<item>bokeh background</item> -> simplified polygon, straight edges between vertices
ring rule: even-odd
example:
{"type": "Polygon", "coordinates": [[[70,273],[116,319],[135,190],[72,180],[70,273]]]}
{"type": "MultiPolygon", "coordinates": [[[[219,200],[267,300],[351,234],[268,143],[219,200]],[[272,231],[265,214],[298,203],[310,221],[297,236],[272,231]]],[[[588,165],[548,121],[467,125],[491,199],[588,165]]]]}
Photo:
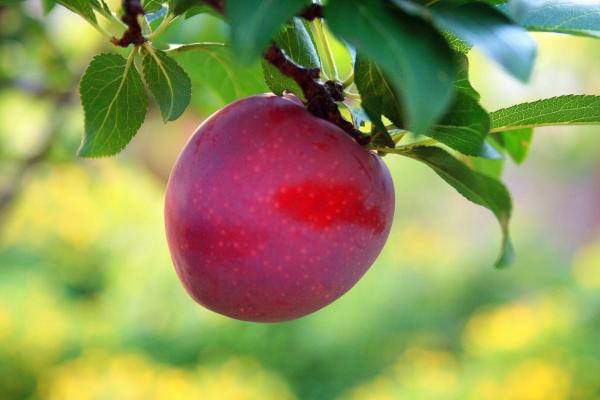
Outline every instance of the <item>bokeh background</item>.
{"type": "MultiPolygon", "coordinates": [[[[155,107],[151,109],[139,134],[122,154],[110,159],[81,160],[74,156],[82,134],[83,118],[77,95],[77,80],[95,52],[116,51],[78,17],[58,7],[44,18],[38,1],[0,9],[0,399],[101,400],[167,399],[238,400],[339,399],[494,399],[547,400],[600,398],[600,127],[543,128],[536,131],[530,156],[523,166],[508,165],[504,175],[514,197],[513,237],[518,255],[515,267],[500,272],[491,268],[500,240],[495,220],[487,211],[467,202],[423,165],[393,155],[384,158],[394,174],[397,202],[393,231],[379,259],[363,279],[343,298],[313,315],[289,323],[255,324],[230,320],[199,307],[187,296],[174,272],[164,237],[162,212],[165,183],[175,158],[194,128],[213,111],[237,97],[266,90],[258,66],[245,71],[236,67],[224,72],[202,56],[183,60],[194,81],[193,103],[180,120],[164,125],[155,107]]],[[[571,93],[600,94],[600,41],[549,34],[535,34],[540,46],[537,67],[530,84],[520,85],[474,51],[470,54],[473,81],[489,110],[526,100],[571,93]]],[[[227,29],[214,17],[200,15],[169,28],[164,39],[175,43],[206,40],[222,41],[227,29]]],[[[336,47],[341,71],[349,72],[348,58],[336,47]]]]}

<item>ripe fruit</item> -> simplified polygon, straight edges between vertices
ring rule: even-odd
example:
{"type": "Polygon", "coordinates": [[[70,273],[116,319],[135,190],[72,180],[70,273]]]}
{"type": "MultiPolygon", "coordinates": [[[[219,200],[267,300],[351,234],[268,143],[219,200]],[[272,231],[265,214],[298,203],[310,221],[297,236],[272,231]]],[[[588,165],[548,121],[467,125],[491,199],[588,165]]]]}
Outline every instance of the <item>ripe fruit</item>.
{"type": "Polygon", "coordinates": [[[311,115],[294,96],[256,95],[233,103],[214,114],[201,125],[184,148],[170,176],[166,195],[165,218],[168,243],[178,275],[189,293],[196,301],[214,311],[237,319],[270,322],[298,318],[321,308],[338,298],[357,282],[378,256],[388,235],[394,211],[393,185],[387,168],[378,156],[360,146],[337,126],[311,115]]]}

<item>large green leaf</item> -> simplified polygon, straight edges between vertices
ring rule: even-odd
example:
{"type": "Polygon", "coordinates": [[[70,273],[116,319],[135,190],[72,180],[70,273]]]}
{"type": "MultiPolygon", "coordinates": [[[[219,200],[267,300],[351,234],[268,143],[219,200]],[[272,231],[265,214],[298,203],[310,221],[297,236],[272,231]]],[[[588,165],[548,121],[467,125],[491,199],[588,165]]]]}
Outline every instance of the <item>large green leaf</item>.
{"type": "Polygon", "coordinates": [[[451,101],[456,70],[454,54],[443,37],[421,19],[407,14],[381,1],[343,0],[329,0],[326,10],[326,17],[330,27],[335,34],[353,46],[361,54],[378,65],[388,78],[395,91],[401,98],[403,119],[406,123],[407,128],[416,133],[424,133],[437,119],[443,115],[451,101]]]}
{"type": "Polygon", "coordinates": [[[205,109],[214,110],[242,97],[257,93],[264,93],[268,90],[258,63],[250,67],[243,67],[234,61],[229,47],[219,43],[208,43],[204,42],[180,46],[174,46],[165,53],[174,58],[189,74],[193,85],[194,91],[193,100],[200,103],[208,98],[213,99],[210,104],[201,103],[205,109]]]}
{"type": "Polygon", "coordinates": [[[512,205],[509,192],[501,182],[488,176],[475,172],[443,150],[435,147],[417,147],[403,154],[423,162],[433,169],[437,174],[467,199],[490,210],[499,221],[503,237],[500,254],[495,263],[496,268],[502,268],[511,264],[514,258],[514,253],[509,234],[509,223],[512,205]]]}
{"type": "MultiPolygon", "coordinates": [[[[446,32],[450,33],[476,47],[499,64],[514,76],[523,81],[527,81],[531,73],[536,52],[536,44],[525,29],[515,24],[499,10],[487,4],[479,2],[461,2],[465,4],[457,6],[452,2],[437,2],[431,7],[420,7],[407,0],[394,0],[395,4],[406,11],[432,21],[434,25],[446,32]]],[[[458,46],[458,50],[465,51],[464,46],[458,46]]],[[[452,46],[457,47],[455,39],[452,46]]]]}
{"type": "Polygon", "coordinates": [[[478,48],[485,54],[497,62],[514,76],[522,81],[527,81],[531,73],[536,53],[536,44],[525,29],[513,23],[502,13],[493,7],[482,3],[475,2],[454,8],[438,8],[433,10],[434,23],[444,29],[449,31],[478,48]]]}
{"type": "Polygon", "coordinates": [[[191,94],[191,83],[190,79],[184,70],[178,65],[176,61],[161,51],[153,49],[145,46],[144,50],[142,63],[145,80],[153,96],[159,105],[162,117],[165,122],[177,119],[184,111],[190,102],[191,94]]]}
{"type": "Polygon", "coordinates": [[[123,149],[134,136],[144,120],[147,107],[147,101],[142,80],[133,62],[133,55],[127,60],[118,54],[100,54],[95,57],[87,68],[80,82],[80,95],[84,112],[85,132],[83,140],[77,154],[83,157],[92,157],[114,155],[123,149]]]}
{"type": "Polygon", "coordinates": [[[432,129],[425,134],[466,155],[477,156],[486,155],[482,152],[485,138],[489,131],[490,123],[488,113],[481,107],[476,99],[464,93],[459,91],[454,100],[450,109],[440,121],[433,125],[432,129]]]}
{"type": "MultiPolygon", "coordinates": [[[[294,17],[275,37],[275,41],[280,48],[283,49],[288,57],[301,66],[309,68],[320,68],[320,60],[314,43],[310,34],[300,18],[294,17]]],[[[262,65],[266,83],[273,93],[280,95],[286,90],[296,94],[299,98],[305,99],[301,89],[294,80],[284,75],[276,68],[266,60],[262,60],[262,65]]]]}
{"type": "Polygon", "coordinates": [[[305,6],[307,5],[307,0],[227,0],[225,14],[231,30],[231,36],[234,53],[240,61],[247,64],[259,56],[273,38],[281,26],[285,23],[305,6]]]}
{"type": "Polygon", "coordinates": [[[490,115],[492,123],[492,132],[496,132],[535,127],[541,126],[564,125],[581,125],[600,124],[600,96],[588,95],[567,95],[520,104],[492,112],[490,115]]]}
{"type": "Polygon", "coordinates": [[[96,18],[93,9],[93,5],[92,1],[88,0],[57,0],[57,2],[72,11],[78,14],[87,20],[95,24],[97,23],[96,18]]]}
{"type": "Polygon", "coordinates": [[[583,36],[600,37],[600,2],[587,2],[571,0],[513,0],[508,6],[504,6],[513,20],[532,31],[555,32],[564,33],[583,36]]]}

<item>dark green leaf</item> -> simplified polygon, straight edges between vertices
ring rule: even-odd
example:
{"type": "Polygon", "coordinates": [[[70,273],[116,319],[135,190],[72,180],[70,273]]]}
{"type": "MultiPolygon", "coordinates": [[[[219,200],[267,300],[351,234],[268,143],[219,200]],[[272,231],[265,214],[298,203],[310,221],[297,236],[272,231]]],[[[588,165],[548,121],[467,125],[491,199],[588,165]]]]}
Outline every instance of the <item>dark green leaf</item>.
{"type": "Polygon", "coordinates": [[[284,24],[307,4],[307,0],[227,0],[225,14],[231,29],[231,36],[234,53],[242,62],[247,64],[254,59],[259,57],[261,53],[276,34],[280,27],[284,24]]]}
{"type": "Polygon", "coordinates": [[[185,13],[189,10],[194,7],[202,4],[202,0],[171,0],[172,4],[173,14],[176,15],[180,15],[185,13]]]}
{"type": "Polygon", "coordinates": [[[562,125],[581,125],[600,124],[600,96],[588,95],[567,95],[520,104],[514,106],[495,111],[490,114],[492,125],[492,132],[496,132],[541,126],[562,125]]]}
{"type": "Polygon", "coordinates": [[[197,43],[172,48],[166,53],[175,59],[189,74],[193,84],[194,92],[205,98],[210,96],[217,101],[205,108],[215,109],[247,95],[269,91],[266,86],[258,63],[248,68],[241,66],[232,59],[231,49],[221,43],[197,43]]]}
{"type": "Polygon", "coordinates": [[[123,149],[136,133],[145,118],[147,103],[142,80],[134,65],[132,56],[127,60],[116,54],[100,54],[95,57],[87,68],[80,82],[80,95],[84,111],[85,127],[85,134],[81,145],[78,151],[78,155],[84,157],[92,157],[114,155],[123,149]]]}
{"type": "Polygon", "coordinates": [[[379,124],[382,131],[382,114],[386,117],[400,129],[404,126],[402,114],[401,103],[390,83],[386,78],[380,68],[360,55],[357,55],[354,64],[354,80],[358,90],[361,95],[361,104],[372,122],[379,124]]]}
{"type": "Polygon", "coordinates": [[[514,76],[522,81],[527,81],[531,73],[536,53],[536,44],[525,29],[512,23],[505,15],[498,10],[486,4],[476,2],[453,8],[435,8],[431,10],[434,23],[442,29],[449,31],[467,42],[476,46],[485,54],[497,62],[514,76]]]}
{"type": "Polygon", "coordinates": [[[165,122],[177,119],[184,111],[190,102],[191,94],[191,83],[190,79],[184,70],[171,58],[161,51],[157,50],[153,50],[149,47],[145,47],[143,55],[143,70],[145,80],[153,96],[159,105],[162,117],[165,122]]]}
{"type": "Polygon", "coordinates": [[[451,101],[456,70],[454,55],[444,38],[421,19],[414,17],[388,6],[382,1],[342,0],[329,0],[326,10],[326,17],[333,32],[352,46],[365,57],[377,64],[389,79],[395,91],[401,98],[403,120],[411,131],[423,134],[446,110],[451,101]]]}
{"type": "Polygon", "coordinates": [[[510,265],[514,257],[514,253],[509,236],[509,223],[512,205],[509,193],[505,186],[499,181],[471,170],[464,164],[443,150],[435,147],[417,147],[405,153],[405,155],[423,162],[433,169],[437,174],[467,199],[492,211],[500,223],[503,236],[500,254],[495,264],[498,269],[510,265]]]}
{"type": "MultiPolygon", "coordinates": [[[[305,26],[299,18],[295,17],[275,36],[275,41],[279,47],[285,51],[286,55],[298,64],[308,68],[320,68],[319,57],[314,43],[311,36],[305,26]]],[[[265,60],[261,60],[266,83],[274,94],[281,95],[285,89],[295,94],[300,98],[304,100],[304,96],[301,89],[294,80],[284,75],[275,67],[265,60]]]]}
{"type": "Polygon", "coordinates": [[[473,87],[470,82],[469,77],[469,70],[468,72],[469,65],[468,58],[463,55],[458,56],[459,64],[458,62],[459,68],[456,79],[454,83],[455,87],[458,91],[463,93],[479,101],[480,95],[473,87]]]}
{"type": "Polygon", "coordinates": [[[596,2],[587,2],[568,0],[555,1],[551,0],[513,0],[509,5],[505,7],[512,19],[521,25],[532,31],[556,32],[583,36],[600,37],[600,3],[596,2]]]}

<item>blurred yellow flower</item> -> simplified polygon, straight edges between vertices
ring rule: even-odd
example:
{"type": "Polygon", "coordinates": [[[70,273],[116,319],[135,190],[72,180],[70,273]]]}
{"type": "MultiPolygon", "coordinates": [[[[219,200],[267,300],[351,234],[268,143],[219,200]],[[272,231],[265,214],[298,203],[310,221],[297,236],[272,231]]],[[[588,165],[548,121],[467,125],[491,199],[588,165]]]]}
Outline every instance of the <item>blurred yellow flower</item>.
{"type": "Polygon", "coordinates": [[[86,353],[79,358],[63,364],[51,370],[45,377],[40,386],[40,395],[47,400],[99,400],[108,399],[131,400],[189,400],[193,399],[210,400],[293,400],[294,396],[286,385],[276,376],[267,372],[256,363],[250,360],[235,359],[215,367],[202,367],[194,371],[158,364],[139,354],[124,354],[112,355],[99,351],[86,353]]]}
{"type": "Polygon", "coordinates": [[[591,245],[580,250],[573,263],[572,272],[578,284],[585,288],[592,289],[600,289],[600,244],[591,245]]]}
{"type": "Polygon", "coordinates": [[[568,399],[571,385],[571,378],[568,372],[560,366],[545,361],[537,360],[530,360],[519,365],[509,373],[504,386],[505,392],[504,398],[508,400],[557,400],[568,399]]]}
{"type": "Polygon", "coordinates": [[[420,347],[410,347],[395,364],[381,375],[368,382],[360,385],[353,389],[346,395],[340,397],[340,399],[363,400],[413,399],[417,398],[430,399],[446,399],[455,398],[458,387],[457,372],[459,366],[453,355],[449,351],[420,347]]]}
{"type": "Polygon", "coordinates": [[[475,313],[467,323],[464,333],[465,346],[467,350],[479,354],[489,354],[495,351],[511,351],[518,350],[531,345],[545,333],[567,328],[571,324],[574,308],[571,299],[558,293],[545,297],[541,297],[534,300],[520,300],[505,305],[489,308],[485,308],[475,313]]]}

